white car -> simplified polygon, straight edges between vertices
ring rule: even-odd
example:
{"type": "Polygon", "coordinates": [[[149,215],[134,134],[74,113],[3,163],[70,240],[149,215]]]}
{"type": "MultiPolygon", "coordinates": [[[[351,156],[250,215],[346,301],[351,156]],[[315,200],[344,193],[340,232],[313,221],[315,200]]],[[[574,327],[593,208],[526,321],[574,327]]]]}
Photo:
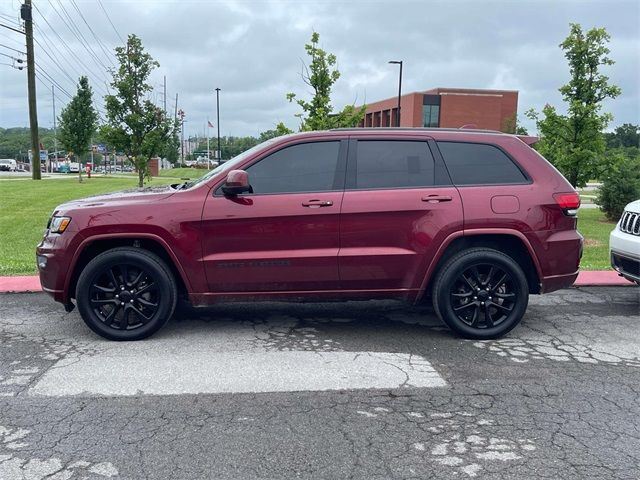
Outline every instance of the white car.
{"type": "Polygon", "coordinates": [[[625,208],[620,220],[610,235],[610,255],[612,267],[622,276],[630,280],[640,284],[640,199],[628,204],[625,208]]]}

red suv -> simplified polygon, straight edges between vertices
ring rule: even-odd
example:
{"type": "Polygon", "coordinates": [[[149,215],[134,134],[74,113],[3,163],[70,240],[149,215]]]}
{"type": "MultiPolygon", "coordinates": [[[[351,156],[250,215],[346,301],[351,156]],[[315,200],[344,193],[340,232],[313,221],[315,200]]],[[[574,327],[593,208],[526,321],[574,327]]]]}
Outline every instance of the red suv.
{"type": "Polygon", "coordinates": [[[583,237],[576,231],[577,193],[556,169],[519,137],[495,132],[469,130],[376,128],[303,133],[272,139],[247,151],[192,182],[100,196],[66,203],[55,209],[36,253],[42,288],[71,311],[74,298],[84,322],[97,334],[113,340],[137,340],[153,334],[167,322],[181,297],[197,307],[223,301],[363,299],[394,298],[416,303],[431,297],[438,316],[457,334],[472,338],[495,338],[513,329],[525,314],[529,293],[539,294],[570,286],[577,277],[583,237]]]}

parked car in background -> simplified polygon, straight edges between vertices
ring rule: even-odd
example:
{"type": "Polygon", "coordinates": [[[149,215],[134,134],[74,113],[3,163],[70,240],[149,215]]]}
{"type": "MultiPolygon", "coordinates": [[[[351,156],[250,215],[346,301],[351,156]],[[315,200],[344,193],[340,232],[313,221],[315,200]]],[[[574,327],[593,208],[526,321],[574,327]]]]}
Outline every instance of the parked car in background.
{"type": "Polygon", "coordinates": [[[71,311],[75,300],[83,320],[96,333],[113,340],[134,340],[148,337],[169,321],[179,297],[197,307],[223,301],[278,300],[347,300],[393,298],[415,303],[431,300],[439,317],[460,336],[482,339],[498,337],[516,327],[527,309],[529,295],[549,292],[572,285],[578,273],[583,241],[575,226],[580,197],[563,176],[529,145],[530,139],[491,131],[469,130],[375,128],[302,133],[270,139],[214,169],[196,181],[159,188],[110,194],[66,203],[55,208],[36,253],[42,288],[71,311]]]}
{"type": "Polygon", "coordinates": [[[623,277],[640,285],[640,199],[626,205],[623,213],[618,223],[610,235],[610,255],[612,267],[623,277]]]}
{"type": "Polygon", "coordinates": [[[17,167],[17,163],[16,160],[12,159],[0,159],[0,171],[16,171],[17,167]]]}

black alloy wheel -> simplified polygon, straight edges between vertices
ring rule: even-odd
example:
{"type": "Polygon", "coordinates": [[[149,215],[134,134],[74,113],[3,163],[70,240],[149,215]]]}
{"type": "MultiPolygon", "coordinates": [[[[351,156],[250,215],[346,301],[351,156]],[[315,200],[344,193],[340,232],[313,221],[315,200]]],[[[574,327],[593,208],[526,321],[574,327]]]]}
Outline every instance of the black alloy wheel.
{"type": "Polygon", "coordinates": [[[464,251],[451,258],[440,271],[435,282],[433,296],[435,310],[442,320],[453,330],[464,337],[480,339],[495,338],[503,335],[515,327],[524,315],[528,302],[528,284],[520,266],[510,257],[496,250],[476,248],[464,251]]]}
{"type": "Polygon", "coordinates": [[[79,277],[76,296],[79,311],[84,321],[93,331],[106,338],[114,340],[137,340],[150,336],[163,326],[170,317],[175,307],[177,292],[175,281],[170,270],[162,260],[151,252],[138,248],[123,247],[107,251],[90,261],[79,277]]]}

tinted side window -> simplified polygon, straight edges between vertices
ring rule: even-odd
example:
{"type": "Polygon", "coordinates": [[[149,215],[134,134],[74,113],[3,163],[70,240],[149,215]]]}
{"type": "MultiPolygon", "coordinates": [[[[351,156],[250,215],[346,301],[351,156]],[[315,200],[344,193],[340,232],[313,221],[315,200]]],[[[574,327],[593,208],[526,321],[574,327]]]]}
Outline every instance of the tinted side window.
{"type": "Polygon", "coordinates": [[[249,180],[255,194],[308,192],[333,190],[340,143],[336,141],[326,142],[307,143],[286,147],[264,158],[247,169],[249,180]]]}
{"type": "Polygon", "coordinates": [[[414,141],[357,141],[356,189],[383,188],[421,187],[434,185],[434,160],[426,142],[414,141]]]}
{"type": "Polygon", "coordinates": [[[437,142],[449,172],[455,185],[501,184],[528,183],[527,179],[523,173],[503,151],[493,145],[453,142],[437,142]]]}

